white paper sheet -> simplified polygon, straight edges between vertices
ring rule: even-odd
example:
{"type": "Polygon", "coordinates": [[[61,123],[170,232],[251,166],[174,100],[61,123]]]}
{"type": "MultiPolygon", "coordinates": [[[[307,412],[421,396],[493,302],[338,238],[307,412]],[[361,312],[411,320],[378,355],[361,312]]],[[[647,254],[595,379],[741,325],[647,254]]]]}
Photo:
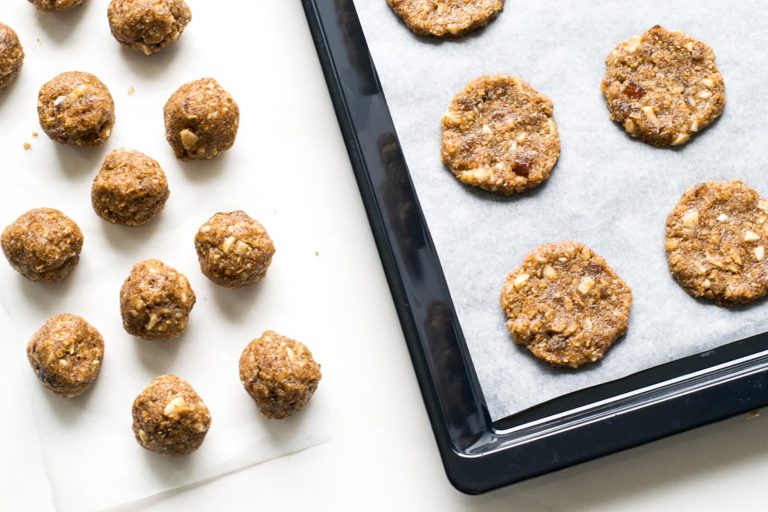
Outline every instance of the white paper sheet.
{"type": "Polygon", "coordinates": [[[702,0],[679,1],[569,0],[507,1],[505,11],[488,28],[461,39],[443,42],[413,36],[382,0],[355,1],[418,194],[440,257],[470,352],[493,418],[500,418],[555,397],[761,332],[768,328],[767,303],[732,311],[691,299],[673,280],[668,271],[663,243],[665,217],[688,187],[701,181],[741,178],[768,197],[768,160],[763,145],[768,108],[765,69],[768,59],[768,15],[763,2],[702,0]],[[629,332],[600,363],[576,371],[551,369],[512,343],[498,299],[506,275],[534,247],[546,241],[580,240],[602,255],[635,292],[629,332]],[[562,155],[549,181],[536,191],[505,200],[463,187],[440,162],[440,118],[456,92],[478,75],[495,73],[516,73],[552,99],[561,136],[562,155]],[[600,91],[605,56],[620,42],[656,24],[681,29],[713,46],[725,80],[728,105],[721,120],[688,145],[678,150],[657,149],[631,139],[611,122],[600,91]]]}
{"type": "MultiPolygon", "coordinates": [[[[82,258],[75,272],[61,284],[47,285],[26,281],[3,263],[0,267],[0,302],[14,324],[13,332],[4,331],[3,343],[13,344],[28,390],[57,507],[64,512],[100,510],[206,480],[328,441],[334,426],[330,401],[331,379],[327,374],[306,410],[282,422],[263,419],[238,379],[239,354],[248,342],[268,328],[306,342],[326,371],[323,342],[337,338],[328,309],[310,306],[327,300],[331,281],[338,278],[314,252],[322,247],[315,233],[322,231],[306,216],[315,205],[309,197],[313,194],[291,182],[313,171],[311,156],[293,153],[277,172],[270,151],[283,147],[271,139],[297,133],[306,138],[303,128],[291,129],[294,114],[286,114],[280,103],[263,98],[297,97],[302,87],[278,75],[261,84],[261,72],[242,51],[250,42],[253,16],[231,16],[215,2],[189,1],[195,18],[177,46],[151,58],[123,49],[111,38],[106,20],[106,2],[87,1],[80,9],[64,14],[39,14],[26,2],[4,7],[3,21],[17,29],[28,56],[18,82],[0,96],[0,223],[4,226],[31,207],[57,207],[78,222],[86,237],[82,258]],[[232,150],[213,162],[179,163],[164,139],[162,105],[181,83],[204,76],[215,76],[241,105],[242,121],[238,141],[232,150]],[[136,395],[157,375],[171,372],[188,380],[207,404],[214,420],[205,442],[198,452],[185,458],[169,458],[143,450],[134,440],[131,425],[131,405],[136,395]],[[50,316],[64,312],[80,314],[100,330],[107,344],[103,369],[93,389],[77,399],[65,400],[41,387],[25,360],[24,351],[28,338],[50,316]],[[39,86],[59,72],[78,69],[94,72],[109,86],[115,99],[117,123],[107,146],[95,149],[60,146],[47,139],[38,126],[35,102],[39,86]],[[187,333],[180,339],[164,342],[142,341],[123,332],[119,311],[119,289],[135,261],[155,256],[186,274],[198,296],[187,333]],[[268,228],[278,250],[266,279],[255,287],[233,291],[214,286],[199,271],[193,241],[196,230],[212,213],[243,208],[268,228]],[[164,212],[147,227],[129,228],[107,224],[93,213],[90,203],[90,184],[107,151],[123,146],[134,147],[158,159],[168,176],[172,194],[164,212]],[[293,200],[275,192],[289,184],[296,189],[293,200]],[[33,145],[29,152],[22,148],[24,141],[33,145]]],[[[269,57],[259,62],[281,70],[269,57]]]]}

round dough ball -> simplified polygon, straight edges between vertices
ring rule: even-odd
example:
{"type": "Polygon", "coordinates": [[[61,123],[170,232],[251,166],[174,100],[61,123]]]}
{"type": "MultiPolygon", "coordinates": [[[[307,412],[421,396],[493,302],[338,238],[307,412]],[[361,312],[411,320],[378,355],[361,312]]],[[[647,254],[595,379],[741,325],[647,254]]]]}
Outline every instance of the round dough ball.
{"type": "Polygon", "coordinates": [[[38,113],[41,127],[51,139],[57,142],[82,146],[98,146],[104,143],[111,135],[115,120],[114,105],[113,99],[107,87],[94,75],[84,72],[64,72],[42,86],[38,98],[38,113]]]}
{"type": "Polygon", "coordinates": [[[557,125],[553,116],[553,105],[550,99],[516,76],[510,75],[482,76],[474,80],[455,96],[448,110],[442,117],[442,141],[441,154],[442,160],[462,183],[496,193],[510,195],[536,187],[549,177],[560,153],[560,143],[557,125]]]}
{"type": "Polygon", "coordinates": [[[153,159],[136,150],[121,148],[108,154],[93,183],[91,195],[93,208],[100,217],[112,223],[133,226],[145,224],[162,210],[170,194],[166,176],[159,164],[153,159]]]}
{"type": "Polygon", "coordinates": [[[621,278],[614,273],[604,260],[583,244],[568,241],[541,245],[527,255],[522,265],[509,273],[501,294],[501,304],[508,318],[507,326],[516,343],[525,345],[533,355],[555,366],[577,367],[600,360],[617,339],[627,331],[632,300],[631,290],[621,278]]]}
{"type": "Polygon", "coordinates": [[[320,366],[313,358],[308,348],[301,343],[271,331],[265,331],[260,338],[254,340],[244,349],[239,363],[240,378],[246,390],[253,399],[264,416],[276,419],[281,419],[291,415],[304,407],[317,389],[321,376],[320,366]]]}
{"type": "Polygon", "coordinates": [[[132,408],[133,423],[132,427],[137,441],[143,448],[162,454],[179,456],[189,454],[197,450],[202,444],[211,424],[211,415],[206,405],[188,382],[174,375],[164,375],[154,379],[135,399],[132,408]]]}
{"type": "Polygon", "coordinates": [[[38,9],[42,11],[64,11],[78,6],[82,4],[83,0],[27,0],[31,3],[38,9]]]}
{"type": "Polygon", "coordinates": [[[146,55],[150,55],[156,53],[179,38],[187,25],[191,20],[191,11],[184,0],[111,0],[108,9],[108,19],[113,36],[121,43],[146,55]]]}
{"type": "Polygon", "coordinates": [[[657,25],[641,36],[636,36],[620,44],[606,58],[606,72],[601,86],[612,120],[621,124],[629,135],[657,146],[675,146],[684,144],[709,125],[722,114],[726,103],[724,80],[718,69],[712,48],[680,31],[665,29],[657,25]]]}
{"type": "Polygon", "coordinates": [[[230,94],[226,91],[213,78],[205,78],[183,85],[172,95],[165,105],[164,114],[166,137],[176,156],[182,160],[213,159],[220,153],[232,147],[235,141],[239,125],[239,107],[230,94]]]}
{"type": "Polygon", "coordinates": [[[66,278],[78,263],[84,240],[82,232],[74,221],[56,209],[40,208],[25,213],[3,231],[1,239],[2,249],[11,266],[22,275],[31,281],[56,282],[66,278]]]}
{"type": "Polygon", "coordinates": [[[35,373],[43,384],[58,395],[69,398],[80,395],[91,386],[99,374],[104,354],[104,341],[99,332],[78,315],[62,314],[51,318],[33,335],[27,346],[27,357],[35,373]]]}
{"type": "Polygon", "coordinates": [[[8,87],[17,77],[22,67],[25,55],[21,44],[15,31],[3,23],[0,23],[0,91],[8,87]]]}
{"type": "Polygon", "coordinates": [[[174,269],[155,259],[140,261],[132,269],[131,273],[122,286],[120,294],[121,313],[125,330],[130,334],[146,339],[170,339],[182,335],[187,327],[189,315],[196,301],[196,296],[185,276],[174,269]]]}
{"type": "Polygon", "coordinates": [[[487,25],[491,20],[495,19],[502,10],[504,5],[504,0],[386,0],[393,10],[415,34],[440,37],[457,37],[487,25]]]}
{"type": "Polygon", "coordinates": [[[693,297],[709,299],[722,306],[754,302],[768,294],[768,260],[766,252],[768,245],[768,201],[762,199],[756,190],[738,179],[722,182],[708,182],[699,184],[686,191],[667,218],[665,246],[670,271],[681,286],[693,297]]]}
{"type": "Polygon", "coordinates": [[[195,238],[195,245],[202,272],[215,283],[230,288],[238,288],[257,283],[265,276],[275,251],[274,245],[265,228],[257,221],[241,210],[225,213],[217,213],[201,226],[195,238]]]}

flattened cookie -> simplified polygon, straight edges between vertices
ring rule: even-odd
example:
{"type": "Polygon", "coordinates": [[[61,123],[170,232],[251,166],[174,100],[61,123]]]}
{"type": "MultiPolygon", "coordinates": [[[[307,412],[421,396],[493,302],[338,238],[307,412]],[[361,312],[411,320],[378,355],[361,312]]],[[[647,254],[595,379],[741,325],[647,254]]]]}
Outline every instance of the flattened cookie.
{"type": "Polygon", "coordinates": [[[606,58],[606,73],[601,86],[612,120],[621,124],[629,135],[657,146],[675,146],[685,144],[695,134],[707,127],[722,114],[726,103],[724,82],[716,64],[716,59],[712,48],[680,31],[665,29],[657,25],[641,36],[636,36],[618,45],[606,58]]]}
{"type": "Polygon", "coordinates": [[[458,37],[486,25],[495,18],[503,10],[504,0],[386,0],[393,10],[415,34],[440,37],[458,37]]]}
{"type": "Polygon", "coordinates": [[[551,100],[514,75],[495,75],[476,78],[456,95],[442,119],[442,160],[462,183],[500,194],[511,195],[537,186],[548,178],[559,156],[560,150],[559,134],[553,116],[553,106],[551,100]]]}
{"type": "Polygon", "coordinates": [[[667,218],[665,247],[670,271],[681,286],[692,296],[710,299],[720,305],[752,302],[768,294],[768,261],[765,256],[768,245],[768,201],[763,200],[755,190],[740,180],[732,180],[723,182],[708,182],[697,185],[687,190],[667,218]]]}
{"type": "Polygon", "coordinates": [[[516,343],[524,345],[538,358],[556,366],[576,367],[600,360],[616,340],[627,331],[632,299],[631,289],[617,276],[604,260],[587,247],[577,242],[565,241],[541,245],[528,254],[523,263],[509,274],[501,292],[501,304],[508,317],[507,326],[516,343]]]}

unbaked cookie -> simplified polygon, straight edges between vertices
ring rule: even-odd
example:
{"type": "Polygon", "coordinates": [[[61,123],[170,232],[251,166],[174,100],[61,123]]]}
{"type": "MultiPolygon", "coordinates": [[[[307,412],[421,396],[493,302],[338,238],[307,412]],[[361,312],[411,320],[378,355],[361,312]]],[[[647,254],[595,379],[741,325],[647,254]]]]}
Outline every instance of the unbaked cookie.
{"type": "Polygon", "coordinates": [[[442,160],[462,183],[492,192],[509,195],[536,187],[548,178],[559,156],[560,144],[557,126],[553,116],[553,106],[551,100],[514,75],[495,75],[477,78],[468,84],[465,89],[455,96],[448,110],[442,117],[442,160]]]}
{"type": "Polygon", "coordinates": [[[621,124],[629,135],[658,146],[675,146],[687,143],[692,136],[704,129],[722,114],[726,103],[724,81],[718,69],[712,48],[680,31],[667,30],[657,25],[641,36],[636,36],[620,44],[606,58],[606,73],[601,86],[612,120],[621,124]]]}
{"type": "Polygon", "coordinates": [[[304,407],[317,389],[321,376],[320,366],[314,359],[308,348],[303,344],[272,331],[265,331],[261,337],[252,341],[243,351],[240,361],[240,378],[246,390],[256,403],[262,414],[270,418],[281,419],[293,414],[304,407]]]}
{"type": "Polygon", "coordinates": [[[192,17],[190,9],[184,0],[111,0],[108,9],[108,18],[112,34],[121,44],[147,55],[156,53],[179,38],[192,17]]]}
{"type": "Polygon", "coordinates": [[[109,90],[96,76],[85,72],[64,72],[42,86],[38,98],[38,114],[41,127],[50,138],[57,142],[82,146],[98,146],[104,143],[111,135],[115,120],[114,102],[109,90]]]}
{"type": "Polygon", "coordinates": [[[527,255],[522,265],[510,273],[502,289],[501,304],[508,318],[507,326],[516,343],[524,345],[537,357],[555,366],[577,367],[600,360],[617,339],[627,331],[632,299],[631,290],[621,278],[607,265],[606,261],[584,245],[576,242],[566,241],[541,245],[527,255]]]}
{"type": "Polygon", "coordinates": [[[497,17],[504,7],[504,0],[386,0],[393,10],[415,34],[442,37],[457,37],[484,26],[497,17]]]}
{"type": "Polygon", "coordinates": [[[99,172],[94,180],[91,193],[92,205],[97,215],[110,222],[130,226],[138,226],[148,222],[163,209],[170,193],[166,176],[159,164],[153,159],[136,150],[122,148],[113,151],[108,154],[99,172]]]}
{"type": "Polygon", "coordinates": [[[27,0],[31,3],[38,9],[42,11],[64,11],[78,6],[82,4],[84,0],[27,0]]]}
{"type": "Polygon", "coordinates": [[[755,190],[740,180],[721,182],[708,182],[697,185],[687,190],[667,218],[665,247],[670,271],[681,286],[692,296],[710,299],[720,305],[751,302],[763,297],[768,293],[768,260],[765,255],[768,244],[768,201],[763,200],[755,190]]]}
{"type": "Polygon", "coordinates": [[[137,442],[148,450],[162,454],[180,456],[189,454],[197,450],[202,444],[211,425],[211,414],[199,395],[188,382],[174,375],[164,375],[154,379],[135,399],[132,407],[133,429],[137,442]]]}
{"type": "Polygon", "coordinates": [[[8,87],[17,77],[22,67],[25,55],[21,44],[15,31],[6,25],[0,22],[0,91],[8,87]]]}
{"type": "Polygon", "coordinates": [[[84,240],[83,234],[75,222],[58,210],[49,208],[32,209],[21,216],[4,230],[0,239],[3,251],[12,268],[31,281],[52,282],[60,281],[69,275],[78,263],[84,240]]]}
{"type": "Polygon", "coordinates": [[[35,373],[43,384],[57,394],[69,398],[80,395],[94,383],[100,371],[104,353],[104,340],[96,329],[79,316],[70,314],[62,314],[51,318],[33,335],[27,346],[28,359],[35,373]]]}

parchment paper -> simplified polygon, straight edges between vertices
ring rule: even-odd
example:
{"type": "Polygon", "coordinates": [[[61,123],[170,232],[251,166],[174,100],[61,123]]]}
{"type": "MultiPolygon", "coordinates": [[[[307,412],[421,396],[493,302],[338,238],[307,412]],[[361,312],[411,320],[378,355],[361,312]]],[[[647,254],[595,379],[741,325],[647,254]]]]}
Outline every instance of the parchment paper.
{"type": "Polygon", "coordinates": [[[687,187],[702,181],[740,178],[768,196],[768,157],[764,151],[768,85],[764,76],[768,58],[768,15],[763,2],[596,0],[507,0],[505,11],[486,29],[459,40],[442,42],[413,36],[382,0],[355,1],[430,230],[436,244],[467,343],[493,418],[500,418],[555,397],[764,331],[768,326],[766,303],[732,311],[691,299],[669,276],[663,244],[665,217],[687,187]],[[512,342],[498,298],[505,276],[537,244],[566,239],[580,240],[602,255],[635,292],[629,332],[601,362],[576,371],[550,369],[512,342]],[[495,73],[515,73],[552,98],[561,135],[562,155],[549,181],[535,192],[504,200],[463,187],[440,162],[440,118],[456,92],[478,75],[495,73]],[[621,41],[656,25],[680,29],[713,46],[725,79],[728,104],[722,119],[692,142],[678,150],[657,149],[633,140],[611,122],[599,89],[606,55],[621,41]]]}
{"type": "MultiPolygon", "coordinates": [[[[304,170],[318,172],[303,155],[293,154],[277,173],[268,152],[274,146],[270,137],[288,133],[306,138],[301,128],[288,130],[295,121],[275,101],[265,106],[263,96],[296,95],[302,88],[278,76],[261,85],[251,66],[243,66],[241,49],[251,40],[251,15],[233,16],[215,2],[189,1],[195,18],[177,46],[150,58],[121,48],[111,37],[105,16],[106,2],[89,1],[72,13],[39,15],[26,1],[4,11],[2,20],[17,29],[28,55],[18,82],[0,96],[0,198],[0,216],[2,227],[33,206],[57,207],[78,222],[86,237],[82,257],[73,275],[58,285],[28,282],[2,262],[0,270],[0,302],[15,326],[11,332],[4,328],[2,343],[11,345],[33,409],[57,509],[78,512],[110,508],[176,488],[200,482],[328,441],[335,426],[329,399],[332,379],[327,374],[307,409],[283,422],[263,419],[239,381],[238,360],[244,345],[268,328],[306,342],[320,363],[326,363],[323,339],[338,341],[338,334],[329,335],[336,320],[325,308],[307,306],[328,299],[328,273],[315,251],[323,248],[311,231],[321,231],[312,221],[290,211],[305,212],[314,207],[308,192],[294,185],[296,202],[273,192],[293,180],[304,180],[304,170]],[[180,84],[204,76],[214,76],[237,99],[243,119],[235,148],[213,162],[177,162],[165,140],[161,106],[180,84]],[[131,427],[131,405],[136,395],[157,375],[171,372],[188,380],[206,402],[212,414],[212,425],[203,447],[189,457],[173,458],[147,452],[136,443],[131,427]],[[106,344],[104,367],[93,389],[79,397],[67,401],[41,387],[24,356],[27,339],[49,317],[64,311],[82,315],[102,333],[106,344]],[[93,149],[67,147],[50,142],[37,125],[36,102],[39,86],[59,72],[76,69],[93,71],[109,86],[116,102],[116,128],[105,147],[93,149]],[[196,230],[213,212],[243,209],[264,223],[278,249],[266,279],[248,290],[226,290],[213,284],[199,271],[193,241],[196,230]],[[143,341],[124,333],[119,312],[119,291],[134,262],[153,256],[186,274],[198,297],[185,336],[172,341],[143,341]],[[163,213],[146,227],[128,228],[108,224],[93,213],[90,202],[90,185],[107,151],[123,146],[134,147],[156,158],[166,171],[172,193],[163,213]]],[[[259,62],[283,69],[266,58],[259,62]]]]}

